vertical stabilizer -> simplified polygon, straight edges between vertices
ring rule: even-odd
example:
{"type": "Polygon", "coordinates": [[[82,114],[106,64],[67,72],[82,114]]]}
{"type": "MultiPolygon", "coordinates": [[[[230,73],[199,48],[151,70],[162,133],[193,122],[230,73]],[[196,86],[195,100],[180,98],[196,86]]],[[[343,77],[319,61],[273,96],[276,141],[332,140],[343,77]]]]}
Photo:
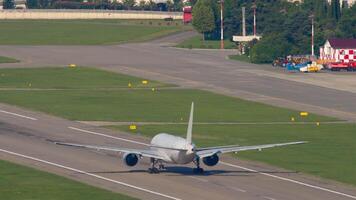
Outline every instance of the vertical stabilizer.
{"type": "Polygon", "coordinates": [[[193,120],[194,106],[194,102],[192,102],[191,107],[190,115],[188,125],[187,132],[187,136],[186,140],[190,143],[192,143],[192,132],[193,120]]]}

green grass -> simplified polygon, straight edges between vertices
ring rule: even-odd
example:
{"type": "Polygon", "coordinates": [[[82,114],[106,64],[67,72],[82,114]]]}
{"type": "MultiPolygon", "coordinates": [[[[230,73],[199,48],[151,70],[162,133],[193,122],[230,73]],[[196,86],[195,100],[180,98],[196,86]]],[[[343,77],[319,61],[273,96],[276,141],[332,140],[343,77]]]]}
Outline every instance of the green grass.
{"type": "Polygon", "coordinates": [[[0,88],[25,88],[32,89],[30,88],[53,89],[112,89],[127,88],[130,82],[133,88],[141,88],[145,87],[149,88],[154,87],[160,87],[173,86],[166,84],[160,83],[156,81],[149,81],[147,85],[143,85],[141,81],[145,79],[104,71],[92,68],[84,67],[66,68],[63,67],[59,68],[42,68],[20,69],[22,68],[14,69],[0,69],[0,88]]]}
{"type": "Polygon", "coordinates": [[[87,20],[0,20],[0,44],[3,45],[86,45],[112,44],[117,43],[135,41],[142,41],[149,40],[189,28],[176,21],[168,23],[162,20],[87,20]]]}
{"type": "MultiPolygon", "coordinates": [[[[309,140],[310,144],[268,150],[262,153],[246,152],[239,154],[242,158],[262,161],[289,169],[300,171],[356,185],[355,158],[356,147],[354,143],[356,136],[356,124],[322,124],[326,121],[333,121],[337,119],[311,114],[305,118],[301,118],[298,111],[270,106],[198,90],[171,88],[164,88],[164,84],[152,81],[149,83],[159,87],[156,91],[152,91],[150,85],[145,88],[135,90],[127,88],[127,82],[131,81],[138,87],[142,79],[89,68],[75,68],[18,69],[0,69],[0,88],[7,88],[1,90],[0,101],[11,104],[48,113],[73,120],[104,121],[146,121],[169,122],[186,122],[189,114],[190,102],[195,101],[195,122],[289,122],[291,117],[295,117],[296,121],[321,122],[321,126],[311,125],[200,125],[194,126],[194,139],[199,146],[209,146],[233,144],[249,145],[302,140],[309,140]],[[61,88],[61,90],[15,90],[26,86],[30,83],[34,83],[31,88],[61,88]],[[99,88],[115,88],[112,90],[103,90],[99,88]]],[[[139,126],[138,131],[146,136],[151,137],[155,134],[162,131],[175,133],[180,136],[185,134],[186,126],[178,125],[170,125],[152,126],[139,126]]],[[[128,126],[118,127],[127,131],[128,126]]]]}
{"type": "MultiPolygon", "coordinates": [[[[183,121],[187,119],[191,101],[196,102],[196,121],[207,122],[254,122],[289,121],[292,116],[298,116],[299,112],[291,110],[274,107],[224,96],[216,95],[212,93],[196,90],[181,89],[177,90],[172,89],[152,91],[149,89],[145,90],[116,90],[111,91],[91,90],[84,90],[72,91],[68,90],[54,91],[1,91],[0,101],[11,104],[52,114],[73,120],[106,121],[155,121],[178,122],[183,118],[183,121]]],[[[328,121],[334,119],[311,114],[305,121],[328,121]]]]}
{"type": "MultiPolygon", "coordinates": [[[[141,79],[90,68],[78,68],[48,68],[26,69],[0,69],[0,88],[6,88],[1,91],[0,101],[11,104],[52,114],[73,120],[129,121],[157,121],[178,122],[186,119],[192,100],[196,103],[197,121],[208,122],[236,122],[289,121],[291,117],[298,117],[298,111],[274,107],[225,96],[197,90],[159,88],[166,85],[151,80],[147,86],[141,84],[141,79]],[[147,87],[139,90],[130,89],[126,86],[130,81],[136,87],[147,87]],[[60,90],[16,90],[17,88],[38,89],[62,89],[60,90]],[[151,87],[159,87],[153,92],[151,87]]],[[[329,121],[334,119],[311,114],[306,121],[329,121]]]]}
{"type": "Polygon", "coordinates": [[[234,60],[240,61],[244,62],[251,63],[251,61],[249,57],[245,55],[231,55],[230,54],[229,59],[234,60]]]}
{"type": "Polygon", "coordinates": [[[84,200],[88,199],[95,200],[110,200],[114,199],[123,200],[132,200],[135,199],[127,196],[91,186],[81,183],[62,177],[27,167],[0,160],[0,189],[1,199],[12,200],[16,200],[23,199],[30,200],[34,199],[39,200],[62,200],[67,199],[84,200]]]}
{"type": "Polygon", "coordinates": [[[6,57],[0,56],[0,63],[14,63],[19,62],[19,61],[13,58],[6,57]]]}
{"type": "MultiPolygon", "coordinates": [[[[264,162],[287,169],[298,171],[351,184],[356,185],[356,150],[356,124],[325,124],[321,123],[320,127],[315,124],[303,125],[299,124],[289,125],[194,125],[193,132],[193,139],[199,147],[226,145],[234,144],[245,145],[264,144],[305,140],[311,142],[307,144],[276,148],[265,150],[261,152],[256,151],[240,152],[237,156],[244,159],[255,160],[264,162]]],[[[135,133],[139,133],[147,137],[151,137],[160,132],[173,133],[177,135],[185,137],[186,129],[186,125],[147,125],[143,126],[139,126],[135,133]]],[[[127,126],[113,126],[112,128],[130,132],[127,126]]]]}
{"type": "MultiPolygon", "coordinates": [[[[190,38],[177,45],[177,47],[184,48],[193,48],[210,49],[220,49],[220,40],[207,40],[203,41],[202,38],[202,36],[196,36],[191,38],[190,38]]],[[[224,40],[224,48],[227,49],[236,49],[236,45],[232,42],[229,40],[224,40]]]]}

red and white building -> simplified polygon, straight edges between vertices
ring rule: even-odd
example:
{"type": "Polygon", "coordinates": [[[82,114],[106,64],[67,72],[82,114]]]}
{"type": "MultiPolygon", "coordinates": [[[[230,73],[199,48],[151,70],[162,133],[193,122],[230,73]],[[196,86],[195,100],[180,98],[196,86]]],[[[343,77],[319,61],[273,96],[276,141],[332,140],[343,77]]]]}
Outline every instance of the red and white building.
{"type": "Polygon", "coordinates": [[[320,59],[323,60],[329,60],[335,62],[349,63],[350,62],[356,62],[356,39],[328,39],[324,45],[324,46],[320,47],[320,59]]]}

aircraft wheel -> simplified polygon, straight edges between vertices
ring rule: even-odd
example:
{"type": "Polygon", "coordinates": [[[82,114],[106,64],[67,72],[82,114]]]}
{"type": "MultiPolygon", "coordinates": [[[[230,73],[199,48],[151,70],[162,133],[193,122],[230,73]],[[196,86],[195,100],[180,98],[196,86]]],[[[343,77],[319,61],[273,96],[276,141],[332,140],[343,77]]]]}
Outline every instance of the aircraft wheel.
{"type": "Polygon", "coordinates": [[[193,171],[195,174],[203,174],[204,173],[204,169],[202,168],[194,168],[193,171]]]}
{"type": "Polygon", "coordinates": [[[158,174],[159,172],[160,171],[156,168],[149,168],[148,171],[150,174],[158,174]]]}

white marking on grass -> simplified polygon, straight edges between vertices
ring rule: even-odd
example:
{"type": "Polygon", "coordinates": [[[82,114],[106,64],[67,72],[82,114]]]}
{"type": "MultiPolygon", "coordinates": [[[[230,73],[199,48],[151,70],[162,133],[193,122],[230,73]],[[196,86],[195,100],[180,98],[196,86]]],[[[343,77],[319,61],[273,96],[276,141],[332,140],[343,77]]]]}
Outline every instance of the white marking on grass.
{"type": "Polygon", "coordinates": [[[177,200],[182,200],[179,198],[174,197],[161,193],[157,192],[130,184],[118,181],[101,176],[87,172],[77,169],[59,164],[52,162],[33,157],[18,153],[2,149],[0,149],[0,152],[6,153],[11,155],[20,157],[39,162],[60,168],[78,173],[87,175],[88,176],[103,180],[117,184],[131,188],[137,190],[152,194],[170,199],[177,200]]]}
{"type": "Polygon", "coordinates": [[[31,120],[38,120],[38,119],[31,117],[15,113],[6,111],[4,110],[0,110],[1,113],[3,113],[15,116],[20,117],[31,120]]]}
{"type": "Polygon", "coordinates": [[[150,146],[150,145],[145,143],[139,142],[132,140],[127,139],[119,137],[117,137],[113,136],[100,133],[86,130],[73,127],[67,127],[70,129],[75,130],[77,131],[86,133],[100,136],[109,138],[119,140],[128,142],[142,145],[146,146],[150,146]]]}
{"type": "Polygon", "coordinates": [[[320,190],[338,195],[346,197],[353,199],[356,199],[356,196],[354,196],[344,193],[329,189],[313,185],[299,181],[283,177],[278,176],[263,172],[259,172],[259,171],[244,167],[238,165],[234,165],[229,163],[224,162],[220,162],[221,164],[235,168],[243,169],[247,171],[254,172],[263,175],[271,177],[277,179],[285,181],[294,183],[300,185],[315,189],[320,190]]]}

